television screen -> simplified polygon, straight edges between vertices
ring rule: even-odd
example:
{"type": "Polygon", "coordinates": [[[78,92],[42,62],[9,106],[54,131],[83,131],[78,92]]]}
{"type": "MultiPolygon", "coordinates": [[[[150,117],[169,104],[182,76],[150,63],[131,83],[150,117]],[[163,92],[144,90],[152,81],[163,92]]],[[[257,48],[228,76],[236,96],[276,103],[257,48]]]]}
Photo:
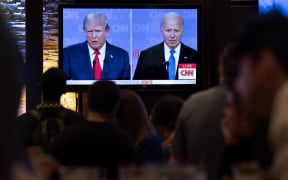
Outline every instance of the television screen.
{"type": "Polygon", "coordinates": [[[65,72],[67,80],[67,85],[88,85],[98,80],[112,80],[120,85],[179,85],[196,84],[196,73],[198,58],[198,9],[181,6],[173,6],[174,9],[168,6],[155,7],[151,8],[144,7],[122,8],[101,7],[61,5],[59,8],[59,65],[65,72]]]}
{"type": "Polygon", "coordinates": [[[278,9],[282,12],[287,16],[288,16],[288,1],[286,0],[259,0],[258,2],[259,10],[259,14],[265,14],[269,12],[274,9],[278,9]]]}

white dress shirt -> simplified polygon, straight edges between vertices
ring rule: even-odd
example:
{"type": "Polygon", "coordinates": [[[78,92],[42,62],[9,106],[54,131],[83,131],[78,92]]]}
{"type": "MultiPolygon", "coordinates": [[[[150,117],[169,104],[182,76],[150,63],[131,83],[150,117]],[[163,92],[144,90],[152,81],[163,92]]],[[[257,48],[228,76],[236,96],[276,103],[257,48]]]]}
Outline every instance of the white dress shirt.
{"type": "MultiPolygon", "coordinates": [[[[100,54],[98,56],[101,68],[103,70],[105,56],[106,48],[106,41],[103,46],[101,46],[103,47],[99,49],[100,54]]],[[[89,54],[90,56],[91,66],[93,69],[93,61],[96,55],[94,52],[96,51],[90,47],[88,43],[89,54]]]]}
{"type": "MultiPolygon", "coordinates": [[[[178,63],[180,55],[181,43],[179,43],[177,47],[173,50],[175,50],[175,53],[173,55],[175,59],[175,73],[176,73],[178,65],[178,63]]],[[[166,63],[169,62],[169,59],[171,55],[170,50],[171,52],[171,50],[165,42],[164,43],[164,49],[165,61],[166,63]]],[[[167,70],[167,65],[166,68],[167,70]]]]}

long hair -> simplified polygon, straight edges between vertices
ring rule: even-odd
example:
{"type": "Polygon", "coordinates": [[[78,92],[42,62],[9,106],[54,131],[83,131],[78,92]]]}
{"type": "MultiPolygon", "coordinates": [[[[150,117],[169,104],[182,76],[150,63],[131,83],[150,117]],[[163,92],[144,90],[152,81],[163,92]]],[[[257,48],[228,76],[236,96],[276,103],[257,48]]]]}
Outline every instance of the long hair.
{"type": "Polygon", "coordinates": [[[118,123],[120,127],[121,127],[128,132],[133,139],[134,143],[136,144],[139,140],[141,138],[147,133],[152,132],[150,133],[155,133],[155,131],[148,117],[148,114],[144,104],[142,100],[134,91],[130,90],[122,90],[120,96],[120,103],[117,114],[118,123]]]}

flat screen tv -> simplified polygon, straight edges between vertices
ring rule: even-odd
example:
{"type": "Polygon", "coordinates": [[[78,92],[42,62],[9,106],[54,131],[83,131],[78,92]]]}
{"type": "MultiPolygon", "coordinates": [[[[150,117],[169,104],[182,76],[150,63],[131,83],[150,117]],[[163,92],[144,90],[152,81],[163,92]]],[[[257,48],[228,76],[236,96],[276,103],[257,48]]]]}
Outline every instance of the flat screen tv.
{"type": "Polygon", "coordinates": [[[89,85],[98,80],[112,80],[118,85],[138,87],[165,87],[172,88],[176,87],[180,88],[189,85],[196,86],[198,81],[199,67],[198,43],[199,25],[199,8],[180,5],[135,5],[131,6],[101,5],[59,5],[59,67],[63,68],[66,74],[67,84],[70,88],[81,86],[89,85]],[[171,52],[172,48],[175,52],[171,52]],[[96,51],[100,52],[96,55],[96,51]]]}

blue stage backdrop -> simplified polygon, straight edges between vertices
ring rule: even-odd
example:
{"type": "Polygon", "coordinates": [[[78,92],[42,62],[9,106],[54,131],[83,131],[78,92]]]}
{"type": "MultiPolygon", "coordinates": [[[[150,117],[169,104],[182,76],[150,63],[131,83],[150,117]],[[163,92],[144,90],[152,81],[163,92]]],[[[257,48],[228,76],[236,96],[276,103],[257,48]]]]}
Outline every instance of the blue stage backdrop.
{"type": "Polygon", "coordinates": [[[124,49],[129,53],[132,75],[131,78],[132,80],[140,52],[163,41],[163,38],[160,31],[161,19],[167,12],[177,12],[184,18],[184,34],[182,38],[182,42],[191,47],[197,50],[197,9],[98,9],[76,8],[63,8],[63,46],[64,48],[70,45],[82,42],[86,40],[85,34],[83,28],[83,20],[86,15],[90,13],[101,13],[106,15],[108,19],[108,23],[110,27],[110,33],[107,41],[112,44],[124,49]]]}
{"type": "Polygon", "coordinates": [[[129,52],[130,48],[130,10],[128,9],[92,9],[80,8],[82,9],[76,8],[64,8],[63,11],[63,46],[64,48],[70,45],[82,42],[86,40],[85,34],[83,28],[83,23],[84,17],[88,14],[93,13],[97,14],[102,13],[100,14],[105,14],[108,20],[108,23],[110,27],[110,32],[107,41],[112,44],[122,48],[129,52]]]}

